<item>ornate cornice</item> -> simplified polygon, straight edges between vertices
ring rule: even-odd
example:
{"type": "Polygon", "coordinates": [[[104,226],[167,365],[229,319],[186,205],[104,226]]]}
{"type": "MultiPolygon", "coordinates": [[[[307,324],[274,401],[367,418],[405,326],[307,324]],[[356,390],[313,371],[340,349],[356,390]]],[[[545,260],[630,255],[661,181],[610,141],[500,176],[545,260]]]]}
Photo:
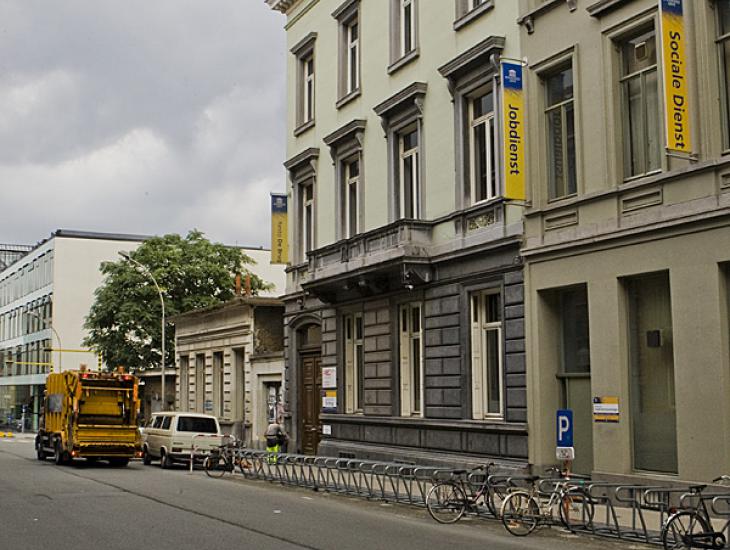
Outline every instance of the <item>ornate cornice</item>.
{"type": "Polygon", "coordinates": [[[285,13],[292,7],[297,0],[265,0],[266,4],[273,10],[279,11],[285,13]]]}

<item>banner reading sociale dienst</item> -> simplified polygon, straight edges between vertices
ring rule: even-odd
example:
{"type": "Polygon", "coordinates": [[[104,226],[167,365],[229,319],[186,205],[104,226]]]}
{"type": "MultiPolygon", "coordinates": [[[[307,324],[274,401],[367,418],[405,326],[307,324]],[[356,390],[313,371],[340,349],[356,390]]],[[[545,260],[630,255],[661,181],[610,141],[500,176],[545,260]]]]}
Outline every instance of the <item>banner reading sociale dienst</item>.
{"type": "Polygon", "coordinates": [[[503,62],[501,71],[503,95],[502,99],[503,113],[503,136],[505,197],[510,199],[525,200],[525,150],[524,146],[525,132],[525,113],[524,100],[523,69],[520,64],[503,62]]]}
{"type": "Polygon", "coordinates": [[[684,9],[683,0],[659,0],[659,6],[661,15],[662,55],[662,63],[664,79],[665,103],[665,124],[667,140],[667,149],[672,151],[690,154],[692,150],[691,145],[689,107],[686,65],[686,50],[687,38],[684,20],[684,9]]]}
{"type": "Polygon", "coordinates": [[[271,244],[271,264],[288,264],[288,223],[287,200],[287,195],[283,194],[271,193],[271,221],[272,225],[271,244]]]}

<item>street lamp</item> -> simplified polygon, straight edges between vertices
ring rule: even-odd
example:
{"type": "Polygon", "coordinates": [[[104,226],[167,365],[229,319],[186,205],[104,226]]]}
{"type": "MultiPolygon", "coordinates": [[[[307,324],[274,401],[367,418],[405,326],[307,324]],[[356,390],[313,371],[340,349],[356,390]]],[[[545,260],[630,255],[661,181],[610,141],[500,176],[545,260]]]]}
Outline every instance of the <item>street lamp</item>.
{"type": "MultiPolygon", "coordinates": [[[[62,366],[62,352],[63,348],[60,337],[57,331],[49,320],[49,326],[55,335],[58,341],[59,363],[59,372],[63,371],[62,366]]],[[[36,318],[43,324],[43,318],[37,313],[30,311],[24,311],[25,314],[36,318]]]]}
{"type": "Polygon", "coordinates": [[[166,410],[165,377],[165,309],[163,295],[160,287],[149,269],[138,261],[131,257],[130,253],[123,251],[119,251],[119,255],[124,259],[132,263],[151,279],[159,295],[161,306],[161,364],[161,383],[162,409],[166,410]]]}

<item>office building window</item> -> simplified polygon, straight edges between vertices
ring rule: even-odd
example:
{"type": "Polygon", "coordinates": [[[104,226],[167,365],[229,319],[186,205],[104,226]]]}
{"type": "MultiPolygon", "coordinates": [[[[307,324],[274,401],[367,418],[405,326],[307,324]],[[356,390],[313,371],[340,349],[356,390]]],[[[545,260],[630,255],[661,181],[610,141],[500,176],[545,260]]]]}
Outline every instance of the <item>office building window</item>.
{"type": "Polygon", "coordinates": [[[419,152],[419,131],[413,127],[398,134],[399,159],[398,182],[399,218],[416,219],[420,218],[420,175],[419,152]]]}
{"type": "Polygon", "coordinates": [[[546,95],[546,106],[545,111],[546,121],[548,156],[548,198],[552,200],[576,194],[577,189],[575,133],[573,83],[572,67],[566,67],[547,76],[544,80],[546,95]]]}
{"type": "Polygon", "coordinates": [[[491,418],[501,418],[503,414],[502,319],[501,293],[497,290],[490,290],[471,294],[471,342],[472,364],[472,401],[473,415],[474,419],[491,418]]]}
{"type": "Polygon", "coordinates": [[[309,179],[299,185],[300,197],[299,229],[300,241],[301,261],[305,261],[307,257],[306,254],[314,249],[314,230],[315,212],[314,183],[314,179],[309,179]]]}
{"type": "Polygon", "coordinates": [[[359,28],[359,21],[355,19],[346,26],[347,48],[346,56],[347,62],[346,67],[347,81],[347,85],[346,89],[347,93],[351,93],[358,89],[360,85],[359,78],[360,51],[359,28]]]}
{"type": "Polygon", "coordinates": [[[730,148],[730,1],[726,0],[715,1],[715,7],[717,11],[718,27],[718,31],[717,42],[720,56],[721,78],[721,95],[723,99],[724,137],[724,145],[726,149],[730,148]]]}
{"type": "Polygon", "coordinates": [[[390,58],[391,64],[388,69],[390,74],[413,59],[418,56],[418,0],[391,0],[390,51],[390,58]]]}
{"type": "Polygon", "coordinates": [[[645,174],[661,168],[661,148],[662,138],[659,103],[656,40],[655,29],[646,29],[619,43],[621,58],[621,76],[620,81],[622,100],[624,157],[624,173],[626,178],[645,174]]]}
{"type": "Polygon", "coordinates": [[[361,313],[344,316],[345,366],[346,404],[346,412],[350,413],[361,412],[363,407],[364,377],[363,319],[363,318],[361,313]]]}
{"type": "Polygon", "coordinates": [[[469,156],[471,192],[472,204],[494,198],[499,195],[497,173],[495,117],[494,112],[494,96],[493,89],[480,91],[471,97],[467,97],[469,125],[469,156]]]}
{"type": "Polygon", "coordinates": [[[348,238],[355,236],[360,232],[359,214],[359,205],[360,169],[360,157],[359,156],[343,161],[343,185],[342,196],[344,200],[343,209],[345,228],[345,236],[348,238]]]}
{"type": "Polygon", "coordinates": [[[401,306],[399,316],[400,338],[400,372],[401,412],[402,416],[423,416],[423,372],[422,349],[422,308],[420,303],[412,303],[401,306]]]}
{"type": "Polygon", "coordinates": [[[291,50],[297,61],[296,100],[296,127],[294,131],[295,136],[299,135],[314,125],[316,106],[315,49],[316,33],[310,33],[291,50]]]}

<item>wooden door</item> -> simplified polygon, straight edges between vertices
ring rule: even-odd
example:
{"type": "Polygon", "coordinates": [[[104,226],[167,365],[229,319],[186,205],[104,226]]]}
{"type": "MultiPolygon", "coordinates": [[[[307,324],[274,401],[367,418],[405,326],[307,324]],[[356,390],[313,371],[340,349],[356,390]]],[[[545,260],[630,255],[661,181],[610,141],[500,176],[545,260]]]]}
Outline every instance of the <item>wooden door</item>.
{"type": "Polygon", "coordinates": [[[321,429],[319,419],[321,407],[321,389],[322,385],[321,374],[321,357],[317,355],[301,356],[300,363],[301,384],[300,397],[300,437],[303,454],[315,455],[319,444],[321,429]]]}

